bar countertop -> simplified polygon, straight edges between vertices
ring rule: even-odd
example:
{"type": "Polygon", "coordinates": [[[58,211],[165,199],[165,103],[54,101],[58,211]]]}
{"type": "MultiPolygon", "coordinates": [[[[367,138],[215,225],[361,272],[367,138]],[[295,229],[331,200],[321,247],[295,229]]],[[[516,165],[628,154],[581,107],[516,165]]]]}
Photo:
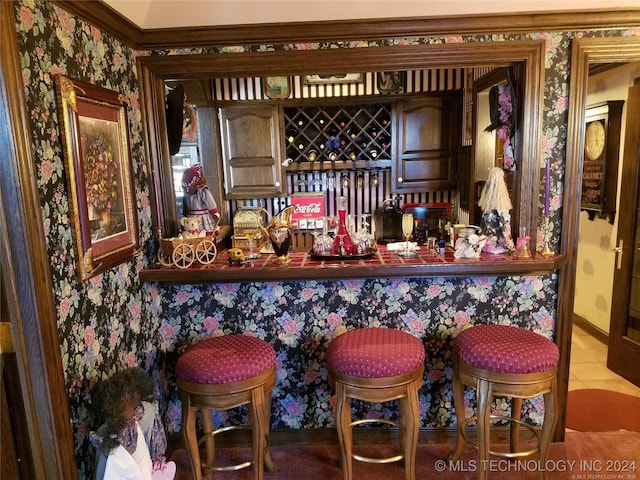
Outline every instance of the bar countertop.
{"type": "Polygon", "coordinates": [[[342,279],[398,277],[426,277],[518,275],[545,275],[559,268],[566,260],[560,255],[545,257],[536,252],[529,258],[519,258],[507,253],[498,255],[483,253],[476,259],[455,259],[453,248],[447,247],[443,255],[421,246],[415,258],[404,258],[382,246],[378,246],[377,251],[366,258],[346,259],[318,259],[307,252],[292,252],[290,264],[282,265],[275,262],[274,254],[262,254],[259,258],[240,264],[229,264],[227,250],[219,251],[214,261],[206,266],[196,262],[186,269],[181,269],[174,266],[167,267],[159,264],[143,269],[140,273],[141,280],[177,284],[221,283],[342,279]]]}

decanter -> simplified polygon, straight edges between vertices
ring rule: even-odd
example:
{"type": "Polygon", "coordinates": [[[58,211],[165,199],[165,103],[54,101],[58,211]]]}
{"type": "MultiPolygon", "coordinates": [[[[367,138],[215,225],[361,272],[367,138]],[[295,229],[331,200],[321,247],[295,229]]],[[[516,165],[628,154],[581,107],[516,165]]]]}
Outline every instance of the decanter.
{"type": "Polygon", "coordinates": [[[333,249],[333,253],[337,255],[352,255],[354,252],[354,245],[346,225],[346,209],[347,199],[343,196],[337,197],[338,215],[339,222],[337,231],[335,235],[333,249]]]}

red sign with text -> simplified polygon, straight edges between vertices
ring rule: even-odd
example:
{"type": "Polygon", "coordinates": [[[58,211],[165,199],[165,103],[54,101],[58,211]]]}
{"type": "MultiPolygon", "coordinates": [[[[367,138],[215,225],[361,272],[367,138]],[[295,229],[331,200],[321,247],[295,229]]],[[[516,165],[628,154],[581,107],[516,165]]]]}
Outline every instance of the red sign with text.
{"type": "Polygon", "coordinates": [[[313,228],[313,226],[309,226],[309,224],[315,225],[315,220],[323,218],[325,215],[325,198],[323,194],[312,193],[314,194],[293,195],[291,199],[291,204],[297,207],[296,208],[292,215],[292,221],[295,227],[302,229],[313,228]]]}

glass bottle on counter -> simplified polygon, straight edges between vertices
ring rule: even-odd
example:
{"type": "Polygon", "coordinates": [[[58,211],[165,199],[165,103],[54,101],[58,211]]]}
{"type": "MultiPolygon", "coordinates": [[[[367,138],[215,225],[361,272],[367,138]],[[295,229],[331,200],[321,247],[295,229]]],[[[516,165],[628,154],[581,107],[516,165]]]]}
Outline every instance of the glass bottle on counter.
{"type": "Polygon", "coordinates": [[[347,199],[343,196],[337,197],[338,217],[338,228],[334,240],[333,253],[337,255],[352,255],[354,250],[354,245],[346,225],[346,211],[347,199]]]}

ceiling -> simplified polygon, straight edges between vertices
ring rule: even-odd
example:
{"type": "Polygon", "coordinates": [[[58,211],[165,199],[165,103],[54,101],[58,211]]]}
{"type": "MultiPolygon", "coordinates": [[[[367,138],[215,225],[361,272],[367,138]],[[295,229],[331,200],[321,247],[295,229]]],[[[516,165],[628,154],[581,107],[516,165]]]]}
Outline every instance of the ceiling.
{"type": "Polygon", "coordinates": [[[423,17],[474,15],[483,15],[496,13],[543,12],[555,11],[590,10],[610,11],[619,8],[637,8],[640,4],[639,0],[555,0],[531,0],[527,2],[503,2],[480,0],[102,0],[141,29],[169,28],[269,23],[343,20],[349,19],[423,17]]]}

